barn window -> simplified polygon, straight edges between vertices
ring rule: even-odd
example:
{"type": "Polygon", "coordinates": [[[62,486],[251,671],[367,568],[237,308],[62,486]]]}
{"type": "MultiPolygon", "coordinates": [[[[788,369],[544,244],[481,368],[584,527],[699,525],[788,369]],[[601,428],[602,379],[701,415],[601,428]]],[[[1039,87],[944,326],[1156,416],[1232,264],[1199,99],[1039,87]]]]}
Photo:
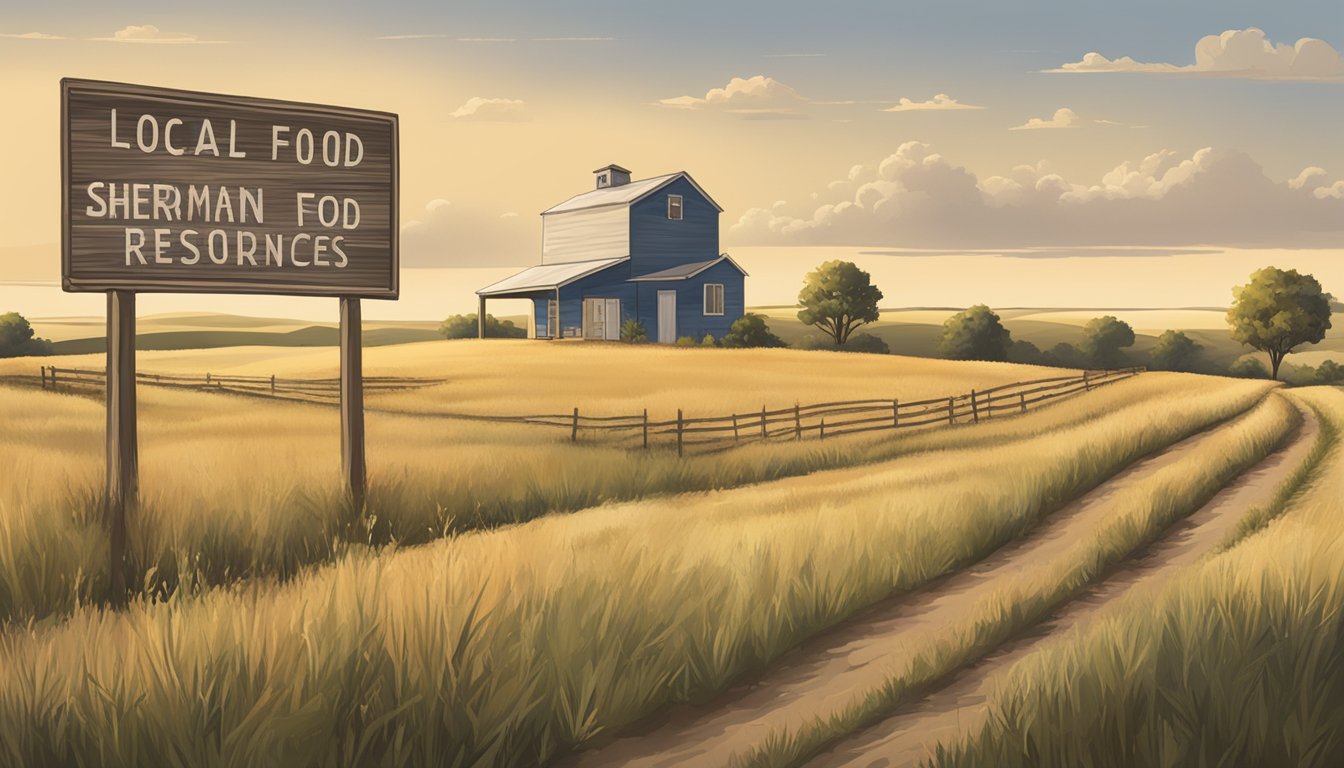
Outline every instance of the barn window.
{"type": "Polygon", "coordinates": [[[704,284],[704,315],[709,316],[720,316],[724,315],[724,284],[704,284]]]}
{"type": "Polygon", "coordinates": [[[683,220],[683,199],[681,195],[668,195],[668,218],[671,220],[683,220]]]}

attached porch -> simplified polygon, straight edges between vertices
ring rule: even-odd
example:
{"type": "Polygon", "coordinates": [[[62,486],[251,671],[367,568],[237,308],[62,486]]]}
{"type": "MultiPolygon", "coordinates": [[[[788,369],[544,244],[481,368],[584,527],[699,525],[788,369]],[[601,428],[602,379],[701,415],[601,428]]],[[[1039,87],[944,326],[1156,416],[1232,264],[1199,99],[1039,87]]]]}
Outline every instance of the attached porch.
{"type": "Polygon", "coordinates": [[[596,340],[619,340],[622,320],[635,317],[634,288],[628,282],[628,257],[533,267],[478,291],[478,335],[484,337],[484,323],[490,299],[525,299],[530,301],[529,338],[545,339],[582,338],[596,340]]]}

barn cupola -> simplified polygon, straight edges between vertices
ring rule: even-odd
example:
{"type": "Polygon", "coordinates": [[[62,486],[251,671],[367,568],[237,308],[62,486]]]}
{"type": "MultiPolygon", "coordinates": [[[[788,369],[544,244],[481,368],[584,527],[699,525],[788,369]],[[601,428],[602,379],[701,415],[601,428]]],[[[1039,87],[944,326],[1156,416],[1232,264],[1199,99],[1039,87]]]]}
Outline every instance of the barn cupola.
{"type": "Polygon", "coordinates": [[[593,171],[596,177],[596,189],[601,189],[629,184],[631,180],[631,171],[618,165],[612,164],[593,171]]]}

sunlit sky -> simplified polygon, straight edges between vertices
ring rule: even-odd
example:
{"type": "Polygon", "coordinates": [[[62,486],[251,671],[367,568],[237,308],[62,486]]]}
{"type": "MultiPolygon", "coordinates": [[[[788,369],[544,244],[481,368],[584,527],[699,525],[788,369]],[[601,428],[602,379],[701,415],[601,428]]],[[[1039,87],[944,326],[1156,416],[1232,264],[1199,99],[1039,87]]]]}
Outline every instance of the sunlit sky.
{"type": "Polygon", "coordinates": [[[686,169],[722,204],[724,247],[852,246],[939,248],[1209,244],[1248,248],[1334,248],[1344,233],[1344,60],[1344,16],[1337,2],[771,3],[678,2],[488,3],[280,3],[240,0],[223,6],[175,3],[8,3],[0,13],[0,61],[7,116],[0,124],[5,183],[0,186],[0,282],[55,280],[59,237],[58,81],[73,76],[389,110],[401,115],[403,263],[413,267],[512,267],[539,261],[539,211],[592,185],[590,170],[615,161],[643,177],[686,169]]]}

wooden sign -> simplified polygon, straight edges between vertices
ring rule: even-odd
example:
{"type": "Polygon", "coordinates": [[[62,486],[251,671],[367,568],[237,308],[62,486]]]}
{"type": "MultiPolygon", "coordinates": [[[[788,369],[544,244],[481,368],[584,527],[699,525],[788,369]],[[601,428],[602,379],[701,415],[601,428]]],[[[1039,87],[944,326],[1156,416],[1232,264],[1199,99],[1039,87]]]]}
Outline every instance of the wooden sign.
{"type": "Polygon", "coordinates": [[[67,292],[107,291],[277,294],[395,299],[398,294],[398,116],[388,113],[66,78],[61,83],[62,128],[63,286],[67,292]]]}

